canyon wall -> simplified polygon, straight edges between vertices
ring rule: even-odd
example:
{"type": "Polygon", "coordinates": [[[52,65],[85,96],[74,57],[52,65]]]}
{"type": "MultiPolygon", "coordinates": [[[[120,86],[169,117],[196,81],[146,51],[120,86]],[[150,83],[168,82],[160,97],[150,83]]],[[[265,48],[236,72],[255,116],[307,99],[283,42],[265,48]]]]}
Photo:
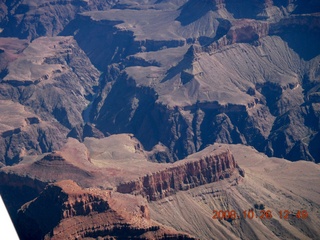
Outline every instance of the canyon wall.
{"type": "Polygon", "coordinates": [[[24,128],[19,126],[8,129],[0,136],[0,165],[11,165],[20,161],[21,157],[28,154],[43,153],[59,149],[67,136],[75,137],[82,141],[87,136],[101,137],[119,133],[133,133],[150,152],[159,143],[165,145],[168,155],[160,161],[172,162],[181,159],[215,142],[249,144],[271,156],[283,157],[295,160],[294,154],[304,159],[318,162],[319,151],[313,147],[319,127],[319,119],[317,107],[317,86],[319,78],[317,60],[319,52],[319,16],[312,11],[313,1],[304,2],[305,9],[300,1],[246,1],[253,8],[247,9],[246,5],[232,0],[200,1],[159,1],[147,4],[89,1],[53,1],[47,4],[29,4],[17,1],[1,4],[3,36],[16,36],[29,39],[37,38],[32,43],[26,40],[0,38],[0,53],[3,58],[0,63],[0,99],[17,102],[36,115],[40,122],[24,128]],[[59,33],[68,37],[36,38],[42,35],[56,35],[59,33]],[[292,129],[293,118],[302,130],[298,132],[292,129]],[[29,21],[37,14],[41,16],[34,25],[29,21]],[[35,73],[29,77],[29,72],[19,73],[21,67],[35,73]],[[30,63],[32,58],[43,59],[34,64],[30,63]],[[239,96],[239,101],[228,100],[234,96],[239,96]],[[286,127],[280,128],[279,122],[285,123],[286,127]],[[41,15],[50,8],[48,16],[41,15]],[[66,14],[71,16],[63,23],[66,14]],[[9,32],[10,28],[21,33],[9,32]],[[307,139],[303,144],[299,139],[307,139]],[[22,145],[17,143],[22,138],[22,145]],[[295,89],[300,92],[292,94],[295,89]]]}
{"type": "Polygon", "coordinates": [[[22,206],[18,213],[17,222],[17,230],[21,239],[41,239],[94,238],[98,237],[122,239],[132,238],[137,239],[149,239],[153,238],[160,239],[186,239],[190,240],[195,238],[185,233],[176,231],[170,228],[158,224],[150,219],[148,205],[146,201],[140,197],[128,196],[92,188],[88,189],[83,189],[74,182],[70,180],[66,180],[48,186],[38,197],[22,206]]]}
{"type": "Polygon", "coordinates": [[[315,93],[307,93],[316,91],[319,79],[317,62],[319,33],[319,17],[315,15],[302,15],[300,16],[287,16],[278,21],[250,19],[220,20],[216,33],[209,44],[202,45],[200,40],[189,48],[185,46],[185,52],[176,52],[180,59],[173,64],[165,62],[163,57],[167,54],[166,50],[159,48],[152,52],[138,53],[108,67],[102,80],[103,89],[98,92],[98,96],[93,103],[91,119],[103,133],[115,133],[132,132],[149,151],[160,142],[167,147],[172,156],[164,160],[168,162],[177,160],[202,149],[208,144],[216,142],[249,144],[271,156],[284,157],[293,160],[299,158],[319,162],[318,151],[311,146],[314,142],[315,134],[319,128],[316,102],[315,93]],[[230,101],[231,97],[237,94],[241,95],[238,101],[230,101]],[[302,131],[294,131],[293,121],[302,131]],[[217,93],[219,86],[228,86],[222,91],[217,93]],[[211,69],[201,67],[212,62],[211,69]],[[230,90],[230,98],[222,98],[223,95],[228,95],[230,90]],[[303,143],[299,141],[303,138],[309,139],[303,143]],[[223,62],[220,66],[214,62],[223,62]],[[207,83],[207,88],[200,88],[207,83]],[[117,99],[120,94],[123,99],[117,99]],[[140,74],[141,70],[147,73],[140,74]],[[229,80],[233,86],[228,85],[229,80]],[[279,66],[283,66],[280,71],[279,66]]]}
{"type": "Polygon", "coordinates": [[[239,171],[244,178],[244,172],[236,163],[230,151],[226,151],[218,154],[212,153],[212,155],[205,156],[197,160],[187,160],[174,164],[163,170],[146,175],[136,180],[120,184],[117,188],[117,191],[121,193],[130,193],[136,195],[141,195],[145,197],[150,201],[155,201],[171,195],[180,190],[187,190],[198,186],[228,178],[236,171],[239,171]]]}
{"type": "Polygon", "coordinates": [[[3,30],[0,34],[1,36],[10,37],[28,38],[32,40],[41,36],[55,36],[59,34],[69,22],[73,20],[79,12],[95,10],[109,9],[116,1],[111,0],[105,1],[93,0],[87,1],[81,0],[77,1],[73,0],[68,0],[60,1],[56,0],[48,2],[20,1],[15,0],[13,1],[7,1],[0,4],[1,13],[0,14],[0,26],[3,30]]]}
{"type": "Polygon", "coordinates": [[[49,38],[43,37],[35,40],[31,43],[27,43],[23,40],[0,38],[0,47],[10,58],[0,79],[0,96],[2,117],[0,121],[0,161],[6,165],[11,165],[20,161],[22,157],[29,154],[44,153],[59,149],[63,144],[69,131],[79,125],[84,125],[82,114],[94,92],[94,88],[98,83],[100,73],[90,62],[86,55],[79,47],[74,39],[69,37],[61,37],[49,38]]]}

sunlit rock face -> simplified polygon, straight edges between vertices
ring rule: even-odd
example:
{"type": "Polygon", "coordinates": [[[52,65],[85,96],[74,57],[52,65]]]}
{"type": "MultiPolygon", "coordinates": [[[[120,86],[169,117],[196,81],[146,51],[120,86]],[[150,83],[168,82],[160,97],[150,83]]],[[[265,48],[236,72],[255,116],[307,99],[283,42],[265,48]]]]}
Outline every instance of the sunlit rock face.
{"type": "Polygon", "coordinates": [[[27,133],[33,139],[33,144],[25,143],[18,147],[16,141],[8,141],[10,136],[22,138],[17,131],[26,132],[17,126],[15,134],[4,133],[0,159],[2,163],[9,164],[19,162],[22,156],[31,152],[42,153],[59,149],[67,136],[83,141],[85,137],[101,137],[116,133],[133,133],[142,143],[147,150],[151,150],[160,143],[166,147],[166,157],[160,161],[177,161],[215,142],[249,144],[271,156],[283,157],[295,160],[300,158],[318,162],[319,151],[313,147],[319,127],[317,92],[319,74],[317,61],[319,53],[319,17],[317,13],[317,4],[313,1],[260,1],[248,0],[246,5],[233,0],[215,1],[190,1],[105,2],[93,1],[36,4],[31,1],[23,3],[2,4],[4,22],[2,35],[31,39],[37,38],[31,44],[26,40],[14,40],[2,39],[2,59],[0,63],[2,83],[0,92],[3,100],[17,101],[38,117],[43,124],[54,119],[59,122],[41,128],[41,134],[27,133]],[[40,15],[35,25],[27,16],[40,15]],[[42,34],[32,27],[47,26],[42,34]],[[66,37],[36,38],[43,35],[53,36],[60,34],[66,37]],[[61,23],[65,13],[70,16],[67,22],[61,23]],[[40,14],[51,6],[50,15],[40,14]],[[20,30],[22,35],[8,31],[10,29],[20,30]],[[52,131],[60,132],[55,137],[49,136],[52,131]],[[38,147],[35,141],[44,142],[38,147]],[[24,17],[20,24],[17,19],[24,17]]]}
{"type": "Polygon", "coordinates": [[[320,147],[320,83],[320,4],[313,0],[131,0],[83,0],[45,1],[24,0],[20,1],[1,1],[0,6],[0,191],[22,239],[65,239],[69,238],[142,239],[248,239],[254,236],[258,239],[317,239],[319,235],[319,218],[314,210],[319,208],[319,177],[320,147]],[[241,213],[256,206],[262,206],[273,211],[307,209],[310,218],[302,222],[292,213],[287,222],[276,217],[271,221],[251,221],[241,218],[212,221],[212,211],[228,209],[241,213]]]}
{"type": "Polygon", "coordinates": [[[74,181],[62,181],[53,185],[49,185],[36,199],[23,205],[18,214],[18,225],[21,237],[25,239],[63,239],[71,237],[80,238],[86,238],[98,236],[121,238],[131,238],[142,239],[149,238],[164,239],[169,238],[190,239],[196,239],[186,234],[182,233],[155,223],[150,220],[149,210],[146,201],[140,197],[128,196],[123,196],[119,194],[111,195],[111,192],[102,191],[97,189],[82,189],[74,181]],[[76,225],[72,224],[77,221],[76,225]],[[126,206],[126,210],[122,209],[126,206]]]}
{"type": "Polygon", "coordinates": [[[120,184],[117,188],[117,192],[126,193],[139,194],[146,197],[148,200],[153,201],[161,199],[171,195],[180,190],[185,190],[209,183],[216,182],[225,178],[229,178],[234,172],[235,170],[239,171],[244,178],[244,172],[236,163],[232,155],[228,150],[219,154],[212,153],[212,155],[202,157],[193,161],[185,161],[170,168],[144,176],[136,180],[120,184]]]}

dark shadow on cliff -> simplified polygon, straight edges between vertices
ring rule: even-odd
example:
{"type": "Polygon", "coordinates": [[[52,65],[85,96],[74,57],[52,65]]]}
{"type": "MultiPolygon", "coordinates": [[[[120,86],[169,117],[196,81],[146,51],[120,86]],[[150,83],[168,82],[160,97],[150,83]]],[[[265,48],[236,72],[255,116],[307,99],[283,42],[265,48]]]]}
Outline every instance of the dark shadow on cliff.
{"type": "Polygon", "coordinates": [[[130,54],[130,49],[133,45],[133,33],[129,31],[127,32],[116,31],[114,26],[123,22],[119,21],[101,21],[97,24],[93,21],[89,20],[88,21],[89,17],[78,15],[78,17],[67,25],[62,32],[59,33],[59,36],[73,36],[77,42],[80,48],[84,51],[91,61],[94,66],[101,71],[104,71],[110,63],[120,61],[121,58],[130,54]],[[129,51],[127,48],[129,45],[129,51]]]}
{"type": "Polygon", "coordinates": [[[263,1],[253,0],[241,0],[243,1],[235,0],[229,0],[227,1],[226,2],[226,8],[229,12],[233,14],[234,18],[238,19],[243,18],[249,18],[256,19],[258,14],[262,11],[264,7],[264,3],[263,1]]]}
{"type": "Polygon", "coordinates": [[[23,207],[18,211],[17,216],[17,229],[20,239],[29,240],[44,239],[44,236],[50,232],[60,222],[62,215],[61,207],[63,203],[67,200],[68,196],[66,193],[62,192],[59,188],[52,186],[48,186],[48,188],[56,188],[52,191],[44,191],[38,196],[37,201],[33,201],[29,203],[27,208],[23,207]],[[47,207],[49,204],[50,208],[47,207]]]}
{"type": "Polygon", "coordinates": [[[320,28],[313,30],[315,31],[310,31],[310,30],[304,27],[293,26],[280,33],[279,35],[282,39],[288,43],[289,47],[293,49],[300,57],[307,61],[308,61],[320,54],[320,28]]]}
{"type": "Polygon", "coordinates": [[[320,10],[320,1],[318,0],[298,0],[297,2],[297,6],[293,13],[296,14],[314,13],[319,12],[320,10]]]}
{"type": "Polygon", "coordinates": [[[212,10],[216,10],[216,6],[214,5],[212,1],[206,0],[191,0],[186,3],[180,8],[181,12],[179,16],[174,20],[176,20],[180,22],[182,26],[185,26],[190,24],[196,21],[205,15],[210,11],[212,10]]]}
{"type": "Polygon", "coordinates": [[[316,136],[314,136],[310,143],[309,148],[309,150],[315,160],[316,163],[320,163],[320,150],[319,146],[320,138],[320,133],[318,132],[316,136]]]}
{"type": "MultiPolygon", "coordinates": [[[[187,74],[183,71],[191,67],[193,60],[194,62],[195,56],[195,50],[193,46],[191,46],[188,50],[184,56],[184,57],[177,65],[170,68],[167,72],[165,78],[162,79],[162,83],[167,81],[175,77],[176,75],[181,74],[181,78],[182,78],[182,74],[184,76],[187,74]]],[[[188,81],[184,82],[184,84],[189,81],[192,80],[188,78],[188,81]]],[[[183,79],[180,80],[184,81],[183,80],[183,79]]]]}

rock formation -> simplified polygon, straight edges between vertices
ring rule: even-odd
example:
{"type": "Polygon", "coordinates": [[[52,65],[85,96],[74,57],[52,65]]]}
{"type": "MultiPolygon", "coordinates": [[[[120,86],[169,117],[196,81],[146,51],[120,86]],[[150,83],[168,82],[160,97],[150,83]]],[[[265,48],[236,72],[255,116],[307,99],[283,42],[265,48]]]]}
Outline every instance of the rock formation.
{"type": "Polygon", "coordinates": [[[159,239],[196,239],[189,235],[158,224],[150,219],[147,202],[142,197],[126,196],[97,189],[82,189],[74,181],[66,180],[49,186],[41,193],[39,197],[27,203],[19,210],[17,224],[20,235],[23,239],[40,239],[95,238],[97,237],[123,239],[123,238],[148,239],[154,238],[159,239]]]}
{"type": "MultiPolygon", "coordinates": [[[[303,137],[305,148],[298,155],[305,159],[318,162],[318,153],[309,146],[318,130],[318,117],[313,112],[315,102],[307,100],[307,89],[314,91],[318,85],[317,66],[319,51],[316,46],[319,38],[319,16],[315,14],[294,15],[269,1],[259,6],[259,12],[266,8],[267,14],[265,18],[243,19],[235,19],[227,14],[228,4],[234,4],[227,1],[226,6],[219,8],[210,7],[203,13],[200,6],[214,3],[210,1],[197,2],[187,1],[177,13],[172,10],[163,10],[165,5],[158,4],[156,12],[164,18],[163,25],[170,25],[170,28],[161,29],[156,33],[137,16],[139,11],[120,9],[96,13],[84,13],[79,19],[82,23],[78,25],[72,24],[68,33],[76,32],[75,37],[81,46],[100,69],[106,69],[103,81],[104,88],[99,89],[97,98],[93,101],[90,119],[101,132],[109,134],[127,132],[132,132],[149,151],[160,142],[169,149],[174,160],[181,159],[213,142],[236,143],[249,144],[271,156],[291,158],[298,148],[294,147],[303,137]],[[103,33],[104,43],[88,36],[95,36],[94,32],[100,32],[102,28],[111,29],[103,33]],[[201,12],[200,16],[193,19],[185,16],[193,5],[195,10],[201,12]],[[310,28],[304,31],[307,35],[295,34],[294,29],[303,29],[302,25],[310,28]],[[287,118],[296,118],[290,124],[287,118]],[[298,125],[301,131],[292,130],[298,125]],[[135,29],[130,23],[136,21],[135,29]],[[105,56],[104,64],[99,60],[105,56]],[[184,23],[185,18],[193,21],[184,23]],[[309,50],[305,45],[315,47],[309,50]],[[120,100],[116,97],[120,95],[124,97],[120,100]],[[121,36],[122,42],[116,41],[121,36]],[[172,31],[177,34],[171,36],[172,31]],[[91,49],[93,45],[98,47],[91,49]]],[[[153,22],[153,16],[146,10],[142,10],[149,22],[153,22]]]]}
{"type": "MultiPolygon", "coordinates": [[[[235,161],[231,152],[225,147],[209,147],[183,160],[170,165],[166,163],[160,164],[147,161],[149,153],[143,150],[141,144],[131,136],[122,134],[100,139],[88,138],[82,144],[75,139],[69,139],[66,145],[59,151],[32,157],[26,157],[19,164],[1,168],[0,175],[0,190],[6,202],[9,198],[12,203],[8,207],[19,230],[22,239],[39,239],[49,237],[55,239],[64,238],[72,236],[79,237],[109,236],[121,237],[123,231],[130,235],[150,238],[171,239],[177,233],[153,223],[148,213],[148,201],[155,201],[195,187],[226,179],[237,182],[244,177],[244,172],[235,161]],[[19,204],[31,201],[20,209],[18,215],[13,214],[20,208],[19,204]],[[140,213],[129,213],[132,208],[139,208],[140,213]],[[74,222],[78,222],[78,227],[69,228],[74,222]],[[122,211],[119,217],[115,212],[122,211]],[[56,184],[57,180],[62,182],[56,184]],[[144,205],[140,206],[141,201],[144,205]]],[[[189,238],[179,233],[182,237],[189,238]]]]}
{"type": "Polygon", "coordinates": [[[63,144],[69,131],[74,127],[83,123],[82,114],[94,92],[93,88],[98,84],[99,74],[73,39],[69,37],[44,38],[35,39],[29,44],[22,40],[14,39],[9,41],[5,38],[0,39],[0,44],[4,49],[4,53],[10,56],[10,61],[6,63],[0,85],[1,112],[3,116],[0,120],[1,125],[0,150],[0,161],[9,165],[19,162],[24,155],[38,153],[44,153],[59,149],[63,144]]]}
{"type": "Polygon", "coordinates": [[[229,178],[235,170],[237,168],[244,178],[244,171],[238,167],[230,151],[226,152],[223,152],[217,155],[216,154],[202,157],[201,159],[190,161],[187,160],[174,165],[167,168],[147,175],[133,181],[120,184],[117,188],[117,191],[121,193],[129,193],[137,195],[141,195],[152,201],[158,200],[171,195],[180,190],[185,190],[209,183],[218,181],[225,178],[229,178]]]}
{"type": "Polygon", "coordinates": [[[108,239],[136,238],[145,239],[192,239],[192,235],[205,239],[250,238],[318,238],[319,218],[313,210],[319,208],[319,190],[314,183],[320,180],[316,163],[320,163],[320,64],[320,6],[317,0],[242,0],[81,0],[45,1],[25,0],[0,2],[0,192],[23,239],[103,238],[108,239]],[[289,223],[284,223],[277,217],[267,222],[260,220],[249,222],[242,219],[226,219],[212,223],[211,213],[213,209],[242,211],[263,201],[274,211],[289,209],[277,199],[296,207],[290,212],[303,208],[309,211],[311,219],[302,223],[290,216],[289,223]],[[263,153],[271,157],[286,158],[292,161],[306,160],[311,162],[288,163],[285,159],[267,158],[263,153]],[[230,146],[223,144],[243,144],[255,148],[230,146]],[[245,168],[234,161],[239,155],[245,168]],[[286,176],[279,177],[271,172],[286,176]],[[298,199],[297,203],[289,199],[298,199]]]}
{"type": "Polygon", "coordinates": [[[11,1],[6,1],[0,5],[1,12],[0,19],[0,28],[3,28],[1,35],[22,38],[34,39],[41,36],[56,36],[68,23],[74,19],[78,12],[107,9],[113,4],[114,0],[106,1],[92,0],[88,1],[84,0],[76,1],[72,0],[60,1],[55,0],[50,2],[22,1],[15,0],[11,1]]]}
{"type": "Polygon", "coordinates": [[[150,152],[158,143],[166,147],[166,161],[176,161],[202,149],[209,144],[216,142],[249,144],[271,156],[285,157],[294,160],[296,155],[304,159],[318,162],[318,152],[312,145],[319,128],[319,118],[317,113],[318,65],[319,18],[314,1],[245,1],[253,7],[248,10],[234,1],[185,1],[133,3],[91,1],[42,4],[14,2],[2,4],[2,36],[15,36],[36,39],[31,43],[26,40],[2,38],[0,42],[1,53],[0,72],[1,81],[0,92],[1,99],[20,103],[37,116],[40,121],[57,121],[40,130],[41,134],[27,133],[28,137],[33,139],[33,144],[25,143],[21,146],[6,133],[2,139],[0,161],[7,165],[19,162],[23,155],[29,153],[42,153],[59,149],[67,136],[75,137],[82,141],[87,137],[101,137],[117,133],[133,133],[150,152]],[[53,36],[59,34],[67,37],[37,38],[42,35],[53,36]],[[35,13],[41,16],[34,24],[30,22],[35,13]],[[88,59],[103,73],[99,79],[99,73],[91,64],[88,59]],[[292,123],[299,126],[300,131],[293,130],[292,123]],[[51,131],[61,132],[53,139],[51,131]],[[38,147],[35,141],[45,142],[38,147]],[[40,14],[48,9],[49,15],[40,14]],[[53,79],[55,88],[51,89],[53,79]],[[70,16],[65,23],[66,15],[70,16]],[[13,31],[21,31],[20,35],[13,31]]]}

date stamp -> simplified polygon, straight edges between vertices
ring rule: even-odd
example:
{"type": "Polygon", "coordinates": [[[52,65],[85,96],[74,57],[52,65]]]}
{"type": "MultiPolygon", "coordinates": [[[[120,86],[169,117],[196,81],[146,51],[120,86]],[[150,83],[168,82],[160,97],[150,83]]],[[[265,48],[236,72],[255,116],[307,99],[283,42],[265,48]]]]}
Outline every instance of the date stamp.
{"type": "Polygon", "coordinates": [[[251,209],[249,210],[245,210],[240,213],[238,213],[234,210],[213,210],[213,214],[212,219],[226,220],[245,219],[271,219],[274,217],[274,213],[278,215],[280,219],[288,220],[290,215],[290,217],[294,217],[298,219],[306,219],[308,218],[308,214],[307,210],[290,211],[288,210],[281,210],[273,212],[270,210],[255,210],[251,209]]]}

